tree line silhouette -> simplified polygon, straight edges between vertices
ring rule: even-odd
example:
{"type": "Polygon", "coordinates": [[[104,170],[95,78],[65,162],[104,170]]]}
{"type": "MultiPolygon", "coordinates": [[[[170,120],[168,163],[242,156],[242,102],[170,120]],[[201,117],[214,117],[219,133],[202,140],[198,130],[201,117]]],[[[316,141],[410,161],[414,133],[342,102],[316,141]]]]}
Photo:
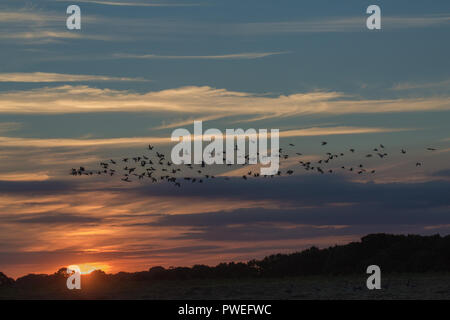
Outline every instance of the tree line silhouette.
{"type": "MultiPolygon", "coordinates": [[[[354,242],[344,245],[337,245],[323,249],[312,247],[303,251],[290,254],[277,254],[268,256],[260,260],[251,260],[245,263],[239,262],[221,263],[215,266],[197,265],[190,267],[176,267],[166,268],[159,266],[152,267],[147,271],[136,272],[132,273],[122,272],[115,274],[107,274],[101,270],[97,270],[84,277],[94,281],[107,281],[111,283],[134,281],[143,282],[148,281],[206,279],[255,278],[332,275],[364,274],[367,266],[374,264],[379,265],[383,273],[414,273],[437,272],[450,272],[450,235],[445,236],[435,235],[430,236],[412,235],[394,235],[381,233],[372,234],[362,237],[360,242],[354,242]]],[[[66,269],[62,268],[52,275],[30,274],[14,280],[0,272],[0,287],[24,287],[33,288],[45,286],[59,286],[67,278],[66,269]]]]}

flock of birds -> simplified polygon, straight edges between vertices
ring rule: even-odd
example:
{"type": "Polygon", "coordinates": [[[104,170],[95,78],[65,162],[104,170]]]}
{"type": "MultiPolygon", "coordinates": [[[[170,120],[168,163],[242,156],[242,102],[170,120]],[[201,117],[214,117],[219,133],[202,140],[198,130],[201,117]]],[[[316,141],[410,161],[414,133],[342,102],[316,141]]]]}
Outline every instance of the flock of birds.
{"type": "MultiPolygon", "coordinates": [[[[100,168],[93,170],[86,169],[85,167],[71,168],[71,175],[75,176],[92,175],[120,176],[122,181],[130,183],[135,179],[141,180],[148,179],[153,183],[164,181],[171,183],[177,187],[181,187],[182,181],[192,183],[202,183],[207,179],[214,179],[216,176],[210,172],[209,168],[214,166],[207,166],[204,161],[200,164],[189,164],[175,165],[171,161],[167,160],[166,155],[155,150],[154,146],[149,145],[147,151],[147,155],[136,156],[129,158],[124,158],[117,160],[111,159],[107,161],[100,162],[100,168]]],[[[335,153],[327,152],[324,157],[316,161],[298,160],[298,164],[302,169],[322,174],[329,173],[333,173],[339,170],[347,170],[359,175],[368,174],[375,174],[376,170],[367,168],[362,163],[351,166],[346,166],[342,165],[337,168],[329,168],[330,163],[334,161],[346,157],[344,152],[335,153]]],[[[290,142],[287,147],[279,149],[280,167],[281,162],[293,157],[290,151],[294,152],[295,156],[302,157],[302,153],[294,151],[295,145],[290,142]]],[[[377,147],[373,148],[371,152],[365,154],[365,158],[370,158],[377,157],[381,159],[388,157],[385,146],[381,144],[377,147]]],[[[293,169],[289,169],[284,171],[279,170],[276,174],[268,176],[263,174],[263,178],[287,175],[289,176],[295,173],[293,169]]],[[[257,178],[261,176],[259,172],[249,171],[242,175],[242,179],[257,178]]],[[[245,155],[245,162],[239,166],[244,166],[249,165],[249,155],[245,155]]],[[[355,154],[357,150],[350,148],[348,152],[355,154]]],[[[400,149],[400,153],[405,154],[408,152],[404,149],[400,149]]],[[[426,151],[434,151],[437,149],[428,147],[426,151]]],[[[416,167],[422,166],[422,162],[416,162],[416,167]]],[[[322,141],[321,146],[327,145],[327,141],[322,141]]],[[[225,163],[225,150],[222,155],[225,163]]],[[[237,166],[233,164],[226,164],[228,166],[237,166]]],[[[225,180],[229,180],[229,177],[224,177],[225,180]]]]}

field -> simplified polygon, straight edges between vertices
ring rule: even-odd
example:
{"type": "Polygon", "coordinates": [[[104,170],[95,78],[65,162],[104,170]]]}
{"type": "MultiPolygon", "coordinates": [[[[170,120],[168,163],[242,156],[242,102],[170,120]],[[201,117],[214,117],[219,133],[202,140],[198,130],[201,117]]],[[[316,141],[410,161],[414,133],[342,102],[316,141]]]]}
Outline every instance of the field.
{"type": "Polygon", "coordinates": [[[148,282],[127,281],[117,282],[104,282],[100,283],[89,281],[82,283],[82,289],[70,291],[63,286],[35,288],[6,287],[0,288],[0,299],[153,299],[190,299],[199,300],[218,299],[222,300],[231,299],[450,299],[450,274],[427,273],[429,274],[393,274],[382,277],[382,290],[368,290],[365,284],[366,278],[361,276],[305,277],[269,279],[186,280],[182,281],[173,281],[169,280],[148,282]]]}

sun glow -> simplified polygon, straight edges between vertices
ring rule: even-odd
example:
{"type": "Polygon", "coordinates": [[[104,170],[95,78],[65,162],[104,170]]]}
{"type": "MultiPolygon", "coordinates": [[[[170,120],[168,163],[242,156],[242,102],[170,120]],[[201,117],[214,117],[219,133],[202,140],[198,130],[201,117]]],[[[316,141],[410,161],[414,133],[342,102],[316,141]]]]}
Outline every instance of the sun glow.
{"type": "Polygon", "coordinates": [[[110,265],[102,263],[97,263],[93,262],[95,263],[86,263],[74,265],[72,266],[78,266],[80,270],[82,275],[86,275],[91,273],[96,270],[100,270],[106,272],[111,268],[110,265]]]}

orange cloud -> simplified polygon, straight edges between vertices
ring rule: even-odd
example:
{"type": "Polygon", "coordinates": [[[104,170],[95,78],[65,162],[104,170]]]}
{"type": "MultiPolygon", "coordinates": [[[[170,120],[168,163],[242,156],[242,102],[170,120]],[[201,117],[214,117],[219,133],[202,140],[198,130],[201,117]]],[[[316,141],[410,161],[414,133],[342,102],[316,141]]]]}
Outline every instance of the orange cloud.
{"type": "Polygon", "coordinates": [[[30,113],[55,114],[68,113],[103,112],[138,112],[149,111],[198,115],[221,117],[241,115],[254,115],[261,119],[268,118],[312,114],[336,114],[369,113],[428,111],[437,110],[450,110],[450,101],[444,97],[439,97],[408,99],[358,100],[339,92],[318,91],[271,97],[249,93],[217,89],[206,86],[200,87],[195,86],[144,93],[106,89],[93,88],[86,86],[72,86],[66,85],[54,88],[44,88],[4,93],[0,93],[0,113],[13,113],[17,114],[30,113]]]}

